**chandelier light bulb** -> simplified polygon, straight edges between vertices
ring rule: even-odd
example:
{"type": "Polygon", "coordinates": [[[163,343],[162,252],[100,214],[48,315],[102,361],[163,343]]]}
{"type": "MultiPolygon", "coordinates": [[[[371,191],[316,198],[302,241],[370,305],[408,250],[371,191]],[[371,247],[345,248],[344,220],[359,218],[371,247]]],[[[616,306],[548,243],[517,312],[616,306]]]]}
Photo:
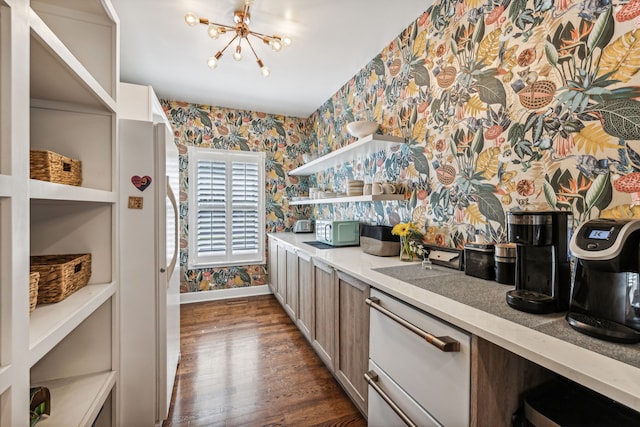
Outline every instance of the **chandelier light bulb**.
{"type": "Polygon", "coordinates": [[[282,48],[282,43],[280,40],[276,39],[272,39],[270,43],[272,49],[277,52],[281,50],[282,48]]]}
{"type": "Polygon", "coordinates": [[[261,70],[262,76],[266,78],[267,77],[269,77],[270,73],[270,69],[264,65],[264,64],[261,59],[257,59],[257,63],[261,70]]]}
{"type": "Polygon", "coordinates": [[[216,39],[219,37],[220,33],[218,29],[218,28],[213,25],[209,25],[207,30],[208,34],[211,38],[216,39]]]}
{"type": "Polygon", "coordinates": [[[242,59],[242,55],[241,48],[240,44],[238,44],[233,55],[233,57],[236,61],[240,61],[242,59]]]}
{"type": "Polygon", "coordinates": [[[194,26],[199,23],[199,19],[195,14],[190,12],[185,15],[185,22],[190,26],[194,26]]]}
{"type": "Polygon", "coordinates": [[[207,59],[207,64],[209,68],[213,69],[217,67],[218,61],[221,56],[222,56],[222,52],[220,51],[218,51],[215,55],[207,59]]]}
{"type": "Polygon", "coordinates": [[[282,40],[282,44],[286,47],[290,46],[292,44],[292,40],[291,37],[287,36],[283,36],[281,40],[282,40]]]}

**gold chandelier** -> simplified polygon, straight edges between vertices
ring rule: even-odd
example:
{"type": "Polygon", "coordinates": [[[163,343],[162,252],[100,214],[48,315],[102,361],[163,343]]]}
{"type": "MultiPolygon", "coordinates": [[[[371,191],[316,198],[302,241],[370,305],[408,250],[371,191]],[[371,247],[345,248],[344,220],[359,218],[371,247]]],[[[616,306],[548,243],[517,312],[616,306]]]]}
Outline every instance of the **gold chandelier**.
{"type": "Polygon", "coordinates": [[[190,26],[194,26],[199,23],[208,26],[207,32],[209,36],[214,39],[218,39],[221,34],[225,34],[229,31],[234,33],[233,38],[220,50],[213,56],[207,58],[207,64],[211,69],[216,68],[219,59],[230,45],[236,40],[238,40],[233,57],[237,61],[242,60],[242,42],[244,40],[251,50],[264,77],[268,77],[271,74],[269,69],[258,56],[253,46],[250,41],[249,36],[252,36],[269,45],[274,51],[278,52],[285,46],[289,46],[292,41],[289,36],[267,35],[250,30],[249,26],[251,15],[249,10],[252,0],[245,0],[245,5],[243,10],[238,10],[234,12],[234,26],[216,23],[206,18],[198,17],[192,13],[188,13],[185,17],[186,23],[190,26]]]}

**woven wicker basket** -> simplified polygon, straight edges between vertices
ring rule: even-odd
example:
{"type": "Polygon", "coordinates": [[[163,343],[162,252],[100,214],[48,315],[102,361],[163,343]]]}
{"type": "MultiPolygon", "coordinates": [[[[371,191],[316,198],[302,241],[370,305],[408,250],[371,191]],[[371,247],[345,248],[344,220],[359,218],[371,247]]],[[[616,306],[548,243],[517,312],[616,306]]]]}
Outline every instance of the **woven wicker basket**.
{"type": "Polygon", "coordinates": [[[30,178],[40,180],[56,183],[78,186],[82,183],[81,170],[81,161],[66,157],[51,151],[45,150],[30,150],[30,178]]]}
{"type": "Polygon", "coordinates": [[[33,312],[35,308],[37,303],[38,293],[38,285],[40,273],[36,272],[31,272],[29,280],[29,313],[33,312]]]}
{"type": "Polygon", "coordinates": [[[87,284],[91,275],[91,254],[71,254],[67,255],[55,255],[31,256],[31,271],[39,273],[40,277],[38,289],[37,300],[37,304],[45,304],[59,302],[63,300],[67,297],[87,284]]]}
{"type": "Polygon", "coordinates": [[[437,178],[439,182],[446,186],[451,185],[455,180],[457,173],[456,169],[451,165],[443,165],[436,170],[437,178]]]}
{"type": "Polygon", "coordinates": [[[553,101],[553,97],[556,91],[556,85],[551,81],[537,81],[532,84],[525,87],[525,88],[518,92],[518,96],[522,105],[526,108],[532,110],[543,108],[548,105],[553,101]]]}
{"type": "Polygon", "coordinates": [[[451,86],[455,80],[457,73],[457,69],[452,66],[447,66],[436,76],[436,80],[438,84],[441,88],[445,89],[451,86]]]}

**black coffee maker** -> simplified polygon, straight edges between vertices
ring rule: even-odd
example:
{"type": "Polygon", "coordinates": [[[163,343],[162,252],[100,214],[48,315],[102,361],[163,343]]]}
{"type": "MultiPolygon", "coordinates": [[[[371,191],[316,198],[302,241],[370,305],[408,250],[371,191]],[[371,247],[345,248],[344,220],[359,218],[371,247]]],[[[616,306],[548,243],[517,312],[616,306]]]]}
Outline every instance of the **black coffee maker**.
{"type": "Polygon", "coordinates": [[[566,311],[569,306],[571,281],[569,251],[569,243],[572,227],[572,214],[565,211],[509,211],[507,215],[507,227],[509,241],[516,244],[516,267],[515,290],[507,291],[506,300],[509,306],[522,311],[534,313],[544,313],[566,311]]]}
{"type": "Polygon", "coordinates": [[[575,329],[585,334],[606,340],[627,343],[635,343],[640,341],[640,291],[639,276],[640,220],[615,220],[599,219],[585,222],[579,227],[572,239],[570,249],[576,258],[574,278],[572,286],[570,310],[566,317],[569,324],[575,329]]]}

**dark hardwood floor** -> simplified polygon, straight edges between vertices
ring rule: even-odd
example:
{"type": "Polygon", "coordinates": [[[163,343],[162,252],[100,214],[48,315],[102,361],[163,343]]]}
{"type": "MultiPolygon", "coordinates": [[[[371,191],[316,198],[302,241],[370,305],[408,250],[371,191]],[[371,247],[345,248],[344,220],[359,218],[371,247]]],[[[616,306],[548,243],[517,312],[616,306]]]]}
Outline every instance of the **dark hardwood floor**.
{"type": "Polygon", "coordinates": [[[181,306],[181,360],[173,392],[169,416],[163,426],[189,427],[206,426],[366,426],[366,422],[305,339],[272,295],[240,299],[188,304],[181,306]]]}

